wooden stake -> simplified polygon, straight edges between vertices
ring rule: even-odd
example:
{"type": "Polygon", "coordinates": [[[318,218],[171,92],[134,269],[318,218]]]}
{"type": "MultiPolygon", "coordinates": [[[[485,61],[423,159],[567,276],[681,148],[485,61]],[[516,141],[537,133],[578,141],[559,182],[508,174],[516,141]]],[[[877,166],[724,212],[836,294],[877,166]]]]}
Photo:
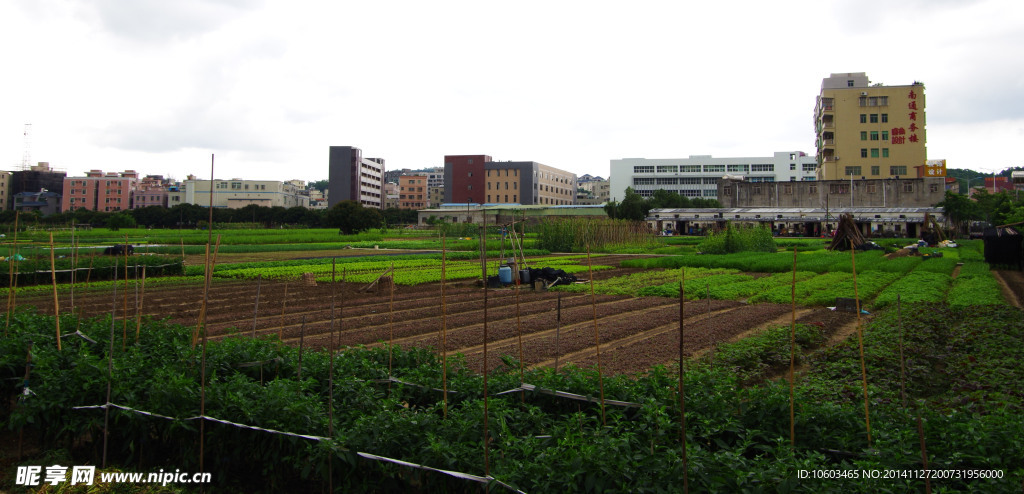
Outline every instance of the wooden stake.
{"type": "MultiPolygon", "coordinates": [[[[262,276],[260,272],[257,278],[257,291],[256,298],[254,304],[254,315],[252,331],[252,338],[256,338],[256,332],[258,312],[259,303],[261,286],[261,282],[262,276]]],[[[332,325],[333,323],[333,309],[332,311],[332,325]]],[[[332,284],[333,282],[333,271],[332,273],[332,284]]],[[[333,291],[332,296],[333,298],[333,291]]]]}
{"type": "Polygon", "coordinates": [[[118,260],[115,255],[114,278],[112,285],[112,292],[111,325],[110,329],[108,355],[108,379],[104,417],[103,450],[101,468],[106,468],[106,464],[109,434],[109,415],[112,386],[112,361],[114,350],[114,343],[116,319],[117,283],[117,262],[118,260]]]}
{"type": "Polygon", "coordinates": [[[863,332],[860,314],[860,309],[855,262],[855,248],[851,246],[851,265],[854,285],[855,305],[857,321],[857,331],[859,346],[861,368],[862,370],[862,383],[864,400],[865,420],[868,444],[870,445],[872,441],[869,412],[868,392],[866,378],[866,366],[864,354],[863,339],[863,332]]]}
{"type": "Polygon", "coordinates": [[[145,287],[146,273],[146,266],[142,265],[141,295],[138,301],[137,309],[136,326],[136,338],[135,343],[138,344],[139,339],[140,335],[141,325],[141,320],[144,302],[145,287]]]}
{"type": "Polygon", "coordinates": [[[284,294],[282,298],[282,302],[281,321],[278,334],[279,342],[283,340],[283,327],[285,323],[286,305],[287,302],[288,284],[287,280],[284,285],[284,294]]]}
{"type": "Polygon", "coordinates": [[[795,410],[794,406],[795,394],[795,329],[796,313],[795,292],[796,276],[797,254],[797,250],[794,246],[793,253],[793,267],[792,272],[791,295],[791,354],[789,374],[790,394],[790,438],[791,448],[795,448],[795,410]]]}
{"type": "Polygon", "coordinates": [[[304,337],[305,323],[306,317],[303,313],[300,329],[299,345],[298,356],[298,361],[297,380],[301,381],[302,367],[302,362],[304,346],[304,337]]]}
{"type": "Polygon", "coordinates": [[[124,283],[123,306],[122,317],[123,315],[123,322],[122,351],[126,349],[128,317],[128,291],[129,286],[128,263],[128,238],[126,233],[123,252],[125,261],[124,268],[124,283]]]}
{"type": "Polygon", "coordinates": [[[603,386],[603,375],[601,362],[600,345],[600,341],[597,318],[596,303],[596,296],[594,286],[592,266],[589,244],[587,246],[588,275],[590,280],[590,288],[592,305],[595,345],[601,405],[602,425],[607,427],[606,419],[604,389],[603,386]]]}
{"type": "MultiPolygon", "coordinates": [[[[28,343],[26,362],[23,384],[27,389],[30,376],[32,354],[31,352],[33,344],[31,340],[28,343]]],[[[24,426],[23,424],[19,429],[18,454],[17,455],[18,461],[21,461],[22,455],[22,450],[24,426]]]]}
{"type": "Polygon", "coordinates": [[[484,216],[480,232],[480,242],[482,273],[484,282],[484,307],[483,338],[483,374],[484,378],[483,385],[484,404],[483,429],[484,457],[484,470],[485,476],[489,476],[489,445],[488,422],[488,404],[489,399],[488,392],[488,381],[489,377],[488,370],[489,365],[488,356],[488,305],[489,283],[487,283],[487,274],[485,258],[486,248],[486,216],[484,216]]]}
{"type": "Polygon", "coordinates": [[[555,359],[554,371],[557,376],[558,372],[560,351],[559,337],[560,338],[561,309],[561,301],[562,293],[558,291],[557,302],[556,329],[555,354],[556,352],[555,359]]]}
{"type": "Polygon", "coordinates": [[[55,318],[56,335],[57,347],[59,351],[62,349],[61,344],[60,318],[56,279],[55,269],[54,244],[52,231],[50,234],[50,250],[51,272],[55,318]]]}
{"type": "MultiPolygon", "coordinates": [[[[201,401],[199,449],[200,453],[199,469],[200,473],[204,472],[205,416],[205,377],[206,349],[207,337],[205,329],[203,327],[202,337],[201,378],[201,401]]],[[[204,296],[202,322],[205,322],[205,312],[207,305],[212,276],[213,266],[210,262],[209,247],[212,239],[213,221],[213,200],[214,178],[214,155],[211,153],[211,173],[208,234],[207,253],[206,261],[207,263],[207,272],[204,296]]],[[[220,239],[218,235],[218,246],[220,239]]]]}
{"type": "Polygon", "coordinates": [[[17,280],[15,273],[16,266],[13,256],[17,254],[18,223],[20,211],[16,211],[13,239],[12,252],[9,256],[9,261],[10,265],[9,270],[9,287],[7,309],[7,320],[5,328],[5,338],[10,325],[11,314],[13,310],[15,297],[15,288],[17,280]]]}
{"type": "MultiPolygon", "coordinates": [[[[336,263],[336,258],[332,258],[331,298],[331,313],[329,329],[329,407],[329,420],[328,425],[329,433],[328,437],[333,438],[333,383],[334,365],[333,367],[335,349],[334,330],[335,306],[336,284],[335,286],[336,263]]],[[[329,487],[328,492],[334,492],[333,485],[333,454],[328,456],[329,464],[329,473],[328,477],[329,481],[329,487]]]]}
{"type": "MultiPolygon", "coordinates": [[[[446,237],[442,232],[442,254],[441,277],[441,297],[442,315],[440,341],[439,340],[442,354],[442,380],[443,402],[444,417],[447,418],[448,405],[447,384],[447,348],[446,333],[447,317],[446,294],[446,237]]],[[[392,288],[394,285],[394,273],[392,268],[392,288]]]]}
{"type": "Polygon", "coordinates": [[[684,313],[685,295],[685,268],[681,268],[681,275],[679,295],[679,346],[678,369],[678,390],[680,403],[681,437],[684,493],[688,493],[688,470],[685,407],[684,366],[684,323],[685,317],[684,313]]]}
{"type": "Polygon", "coordinates": [[[900,368],[900,390],[901,402],[904,409],[906,409],[908,405],[905,390],[905,374],[904,344],[903,340],[904,338],[901,314],[901,299],[900,294],[897,294],[897,316],[899,335],[900,368]]]}

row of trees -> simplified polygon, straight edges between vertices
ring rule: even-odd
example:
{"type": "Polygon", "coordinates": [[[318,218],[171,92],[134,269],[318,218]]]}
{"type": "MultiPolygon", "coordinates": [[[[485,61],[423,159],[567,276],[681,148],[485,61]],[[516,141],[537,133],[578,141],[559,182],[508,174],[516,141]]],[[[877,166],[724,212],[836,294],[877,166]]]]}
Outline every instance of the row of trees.
{"type": "MultiPolygon", "coordinates": [[[[396,225],[417,223],[417,211],[396,209],[378,210],[364,207],[352,201],[344,201],[327,210],[314,210],[302,207],[270,207],[251,205],[236,209],[216,208],[212,211],[214,224],[243,223],[271,228],[284,227],[337,228],[348,231],[359,231],[396,225]]],[[[207,225],[210,212],[208,207],[192,204],[180,204],[169,208],[154,206],[117,212],[103,212],[78,209],[44,217],[36,212],[22,212],[18,220],[21,225],[42,225],[55,226],[76,224],[97,227],[108,227],[113,229],[135,227],[170,228],[197,228],[207,225]]],[[[15,220],[15,211],[1,211],[0,224],[13,224],[15,220]]]]}
{"type": "Polygon", "coordinates": [[[943,208],[946,216],[960,233],[967,233],[971,223],[976,222],[986,223],[995,226],[1013,224],[1024,222],[1024,202],[1017,191],[1010,192],[1004,191],[994,194],[982,189],[976,189],[971,196],[946,191],[944,200],[936,205],[943,208]]]}
{"type": "Polygon", "coordinates": [[[636,193],[631,187],[627,187],[623,202],[611,201],[605,205],[605,210],[610,218],[640,221],[644,220],[651,209],[666,208],[721,208],[720,204],[716,199],[692,198],[682,196],[675,192],[662,189],[656,190],[651,197],[645,198],[636,193]]]}

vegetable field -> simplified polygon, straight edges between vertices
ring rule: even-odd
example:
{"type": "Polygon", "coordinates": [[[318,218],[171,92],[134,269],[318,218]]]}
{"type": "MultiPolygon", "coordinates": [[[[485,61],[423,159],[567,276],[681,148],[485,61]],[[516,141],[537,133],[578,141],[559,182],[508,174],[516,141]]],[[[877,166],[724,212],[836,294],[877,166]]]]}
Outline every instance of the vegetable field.
{"type": "MultiPolygon", "coordinates": [[[[935,259],[881,257],[881,253],[857,255],[856,290],[872,315],[829,311],[836,296],[852,296],[855,278],[849,258],[822,251],[798,253],[795,276],[792,252],[647,258],[640,256],[530,256],[534,266],[554,266],[595,282],[543,290],[480,287],[480,261],[458,254],[445,263],[446,285],[439,284],[441,264],[437,258],[314,259],[218,267],[205,300],[202,280],[191,266],[186,277],[105,281],[57,290],[62,348],[57,348],[53,293],[34,286],[18,291],[0,346],[0,389],[10,397],[21,394],[27,355],[33,355],[27,383],[33,394],[0,407],[13,445],[22,431],[27,445],[49,464],[109,464],[128,472],[172,468],[214,472],[215,491],[308,492],[683,492],[771,491],[802,492],[924,491],[923,464],[944,476],[928,480],[936,491],[1018,492],[1024,478],[1024,372],[1018,364],[1024,317],[1008,304],[974,249],[935,259]],[[798,369],[792,390],[786,378],[791,356],[798,369]],[[814,472],[836,472],[829,478],[807,476],[814,472]],[[874,472],[911,472],[875,478],[874,472]],[[393,264],[393,277],[377,280],[393,264]],[[195,334],[206,335],[206,352],[195,334]]],[[[1,478],[0,489],[15,489],[1,478]]]]}

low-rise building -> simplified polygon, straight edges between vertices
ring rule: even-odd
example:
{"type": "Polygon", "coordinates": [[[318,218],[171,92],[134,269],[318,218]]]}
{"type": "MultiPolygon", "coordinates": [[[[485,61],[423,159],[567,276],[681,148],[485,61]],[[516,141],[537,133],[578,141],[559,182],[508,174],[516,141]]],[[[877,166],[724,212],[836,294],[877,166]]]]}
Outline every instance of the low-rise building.
{"type": "Polygon", "coordinates": [[[797,182],[776,182],[772,183],[754,182],[727,177],[719,182],[718,201],[724,207],[807,207],[811,208],[870,207],[931,207],[944,200],[945,178],[923,178],[832,180],[797,182]]]}
{"type": "Polygon", "coordinates": [[[212,185],[212,205],[216,208],[239,208],[249,205],[269,207],[309,207],[309,196],[302,193],[305,189],[303,181],[288,181],[290,182],[254,180],[246,180],[239,178],[228,180],[198,180],[192,174],[174,190],[168,190],[168,202],[170,206],[186,203],[207,206],[211,205],[211,183],[212,185]]]}
{"type": "Polygon", "coordinates": [[[61,206],[61,195],[55,192],[51,192],[44,189],[37,192],[20,192],[13,195],[13,210],[22,212],[37,211],[44,216],[60,213],[62,211],[61,206]]]}
{"type": "Polygon", "coordinates": [[[918,238],[922,232],[931,228],[931,221],[944,222],[943,209],[930,207],[897,207],[793,208],[785,207],[775,208],[765,207],[761,208],[709,208],[705,209],[687,208],[652,209],[645,220],[653,231],[668,231],[678,234],[703,234],[725,228],[728,223],[765,227],[780,235],[812,237],[828,236],[838,225],[839,218],[844,214],[852,215],[855,223],[864,235],[880,237],[895,237],[918,238]]]}
{"type": "Polygon", "coordinates": [[[422,209],[430,206],[428,196],[427,175],[403,175],[399,177],[399,196],[398,207],[401,209],[422,209]]]}

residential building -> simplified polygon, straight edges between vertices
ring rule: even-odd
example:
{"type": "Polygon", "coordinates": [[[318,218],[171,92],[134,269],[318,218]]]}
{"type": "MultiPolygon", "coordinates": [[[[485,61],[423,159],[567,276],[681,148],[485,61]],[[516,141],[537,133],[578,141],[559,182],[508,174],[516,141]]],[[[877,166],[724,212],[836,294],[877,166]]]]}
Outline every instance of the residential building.
{"type": "Polygon", "coordinates": [[[399,208],[399,186],[397,182],[384,182],[383,188],[385,197],[384,204],[384,209],[399,208]]]}
{"type": "Polygon", "coordinates": [[[422,209],[430,206],[428,196],[427,175],[403,175],[399,177],[399,198],[398,207],[401,209],[422,209]]]}
{"type": "Polygon", "coordinates": [[[309,199],[309,209],[320,210],[327,209],[327,199],[325,191],[321,191],[318,189],[312,188],[308,189],[309,199]]]}
{"type": "Polygon", "coordinates": [[[800,208],[823,208],[873,207],[878,208],[933,207],[944,199],[945,181],[942,177],[930,178],[870,179],[782,182],[767,183],[725,178],[719,182],[718,202],[724,207],[733,208],[781,207],[800,208]]]}
{"type": "Polygon", "coordinates": [[[535,162],[493,161],[487,155],[475,155],[471,156],[445,156],[445,203],[472,203],[542,205],[574,205],[577,184],[576,174],[535,162]]]}
{"type": "Polygon", "coordinates": [[[11,189],[12,181],[11,179],[12,173],[8,171],[0,171],[0,211],[9,209],[13,206],[8,202],[12,197],[11,189]]]}
{"type": "Polygon", "coordinates": [[[63,195],[63,189],[64,179],[67,175],[66,171],[51,168],[48,162],[38,162],[37,164],[25,169],[13,171],[10,178],[11,189],[9,197],[22,192],[36,193],[44,189],[48,191],[63,195]]]}
{"type": "Polygon", "coordinates": [[[194,175],[191,175],[176,188],[171,188],[168,192],[168,203],[171,207],[184,203],[206,206],[211,205],[211,183],[212,185],[212,207],[235,209],[250,205],[269,207],[309,207],[309,196],[304,193],[305,187],[304,182],[296,180],[286,182],[276,181],[246,180],[239,178],[228,180],[217,179],[213,180],[197,180],[194,175]]]}
{"type": "Polygon", "coordinates": [[[361,149],[349,146],[331,146],[329,150],[329,176],[328,203],[329,207],[346,200],[352,200],[360,202],[363,206],[382,209],[384,204],[383,184],[385,171],[384,160],[380,158],[363,158],[361,149]]]}
{"type": "Polygon", "coordinates": [[[644,197],[652,196],[655,190],[662,189],[678,193],[684,197],[718,199],[718,181],[725,176],[742,177],[751,182],[787,182],[816,180],[816,159],[801,151],[775,152],[772,157],[728,157],[716,158],[709,155],[692,155],[688,158],[660,159],[635,158],[611,160],[609,183],[610,200],[619,201],[624,200],[626,187],[630,187],[638,194],[644,197]]]}
{"type": "Polygon", "coordinates": [[[132,208],[137,209],[154,206],[168,208],[168,184],[162,175],[148,175],[141,179],[138,188],[133,196],[132,208]]]}
{"type": "Polygon", "coordinates": [[[578,186],[576,203],[586,205],[603,204],[608,202],[610,197],[610,184],[608,180],[593,179],[585,182],[581,181],[578,186]]]}
{"type": "Polygon", "coordinates": [[[430,207],[435,207],[439,206],[444,203],[444,198],[445,188],[442,186],[429,186],[429,178],[428,180],[428,200],[430,204],[430,207]]]}
{"type": "Polygon", "coordinates": [[[108,212],[127,210],[132,209],[134,197],[140,185],[138,173],[133,170],[127,170],[123,172],[105,172],[96,169],[88,171],[85,177],[70,177],[63,180],[63,196],[61,208],[63,212],[79,209],[108,212]]]}
{"type": "Polygon", "coordinates": [[[915,167],[926,163],[927,157],[926,143],[925,88],[920,82],[899,86],[872,85],[864,72],[854,73],[834,73],[823,80],[814,110],[818,171],[818,180],[831,180],[849,178],[881,179],[913,176],[915,167]]]}
{"type": "Polygon", "coordinates": [[[35,211],[40,212],[43,216],[47,216],[61,212],[61,194],[43,189],[35,192],[20,192],[13,195],[13,210],[22,212],[35,211]]]}

